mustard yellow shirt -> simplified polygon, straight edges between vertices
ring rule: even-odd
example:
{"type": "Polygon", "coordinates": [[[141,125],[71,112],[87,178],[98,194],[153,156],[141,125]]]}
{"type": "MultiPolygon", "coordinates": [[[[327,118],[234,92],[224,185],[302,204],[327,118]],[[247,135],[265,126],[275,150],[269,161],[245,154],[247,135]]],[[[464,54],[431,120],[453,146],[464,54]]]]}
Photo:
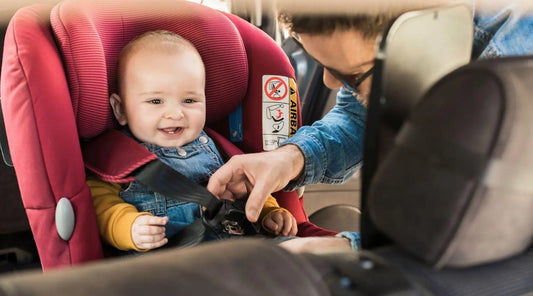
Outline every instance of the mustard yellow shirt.
{"type": "MultiPolygon", "coordinates": [[[[104,241],[110,245],[122,250],[129,250],[144,251],[136,247],[133,241],[131,231],[134,220],[139,216],[144,215],[152,215],[147,212],[140,212],[132,205],[120,198],[121,184],[106,182],[89,176],[87,183],[90,189],[95,209],[99,232],[104,241]]],[[[284,211],[289,212],[285,209],[280,207],[274,197],[269,196],[263,207],[262,211],[259,218],[261,225],[268,214],[275,211],[284,211]]],[[[268,230],[263,227],[264,231],[268,230]]]]}

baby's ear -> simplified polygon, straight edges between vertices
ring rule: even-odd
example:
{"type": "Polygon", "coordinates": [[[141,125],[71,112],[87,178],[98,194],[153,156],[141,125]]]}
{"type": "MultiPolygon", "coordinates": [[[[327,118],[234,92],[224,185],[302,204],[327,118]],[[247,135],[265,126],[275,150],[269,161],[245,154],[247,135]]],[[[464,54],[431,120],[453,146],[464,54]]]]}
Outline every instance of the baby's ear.
{"type": "Polygon", "coordinates": [[[122,102],[122,100],[118,94],[114,93],[110,95],[109,101],[111,106],[113,110],[114,115],[120,125],[126,125],[127,121],[122,102]]]}

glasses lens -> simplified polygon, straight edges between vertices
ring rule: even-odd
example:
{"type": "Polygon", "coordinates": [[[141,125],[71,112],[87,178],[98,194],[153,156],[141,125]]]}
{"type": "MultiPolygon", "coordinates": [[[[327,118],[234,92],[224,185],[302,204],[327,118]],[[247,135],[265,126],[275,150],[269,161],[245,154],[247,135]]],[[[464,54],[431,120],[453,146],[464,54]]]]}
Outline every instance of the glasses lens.
{"type": "Polygon", "coordinates": [[[373,67],[366,72],[362,74],[358,74],[348,75],[342,74],[335,70],[334,69],[326,68],[335,78],[342,82],[345,88],[355,93],[359,93],[359,87],[361,83],[365,80],[373,73],[374,67],[373,67]]]}

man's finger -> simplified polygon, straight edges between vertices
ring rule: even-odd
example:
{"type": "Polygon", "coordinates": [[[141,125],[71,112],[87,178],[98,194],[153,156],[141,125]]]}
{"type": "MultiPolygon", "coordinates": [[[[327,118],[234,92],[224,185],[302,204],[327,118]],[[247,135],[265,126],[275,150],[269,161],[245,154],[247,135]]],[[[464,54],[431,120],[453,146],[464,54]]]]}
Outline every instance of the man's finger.
{"type": "Polygon", "coordinates": [[[229,180],[225,182],[218,176],[222,174],[217,174],[217,170],[211,177],[208,182],[207,189],[209,191],[217,198],[221,198],[222,194],[226,192],[226,185],[229,180]]]}
{"type": "Polygon", "coordinates": [[[267,191],[262,184],[257,184],[252,190],[246,203],[245,211],[248,220],[255,223],[258,219],[261,210],[270,192],[267,191]]]}
{"type": "Polygon", "coordinates": [[[220,195],[218,197],[219,199],[224,200],[228,200],[235,201],[236,199],[232,192],[230,191],[226,191],[224,192],[220,195]]]}
{"type": "Polygon", "coordinates": [[[227,163],[218,169],[210,178],[207,185],[207,190],[217,197],[220,198],[223,193],[227,191],[227,184],[231,182],[234,177],[233,171],[231,166],[232,158],[227,163]]]}
{"type": "Polygon", "coordinates": [[[239,182],[235,182],[231,184],[228,185],[227,190],[231,191],[233,195],[234,199],[241,199],[247,197],[249,192],[251,192],[251,188],[254,186],[248,185],[250,183],[246,180],[243,181],[239,182]]]}

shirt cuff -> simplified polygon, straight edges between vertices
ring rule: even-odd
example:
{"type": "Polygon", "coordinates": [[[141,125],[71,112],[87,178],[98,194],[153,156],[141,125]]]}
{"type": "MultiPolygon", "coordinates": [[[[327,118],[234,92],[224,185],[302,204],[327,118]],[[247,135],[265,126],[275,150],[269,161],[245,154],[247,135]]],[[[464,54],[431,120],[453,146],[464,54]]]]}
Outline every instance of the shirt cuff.
{"type": "Polygon", "coordinates": [[[337,234],[336,237],[341,237],[345,238],[349,240],[353,250],[356,250],[361,249],[360,236],[361,235],[357,232],[354,232],[344,231],[337,234]]]}
{"type": "Polygon", "coordinates": [[[325,153],[323,148],[319,145],[319,141],[315,139],[313,135],[308,134],[304,131],[302,131],[299,136],[292,137],[281,143],[280,147],[291,144],[299,148],[304,158],[304,166],[301,173],[297,179],[289,182],[283,190],[286,191],[291,191],[311,183],[319,183],[318,180],[314,181],[313,176],[320,176],[321,174],[317,172],[319,164],[326,162],[318,156],[317,153],[312,152],[318,149],[321,156],[325,153]],[[315,145],[314,149],[309,145],[315,145]]]}

